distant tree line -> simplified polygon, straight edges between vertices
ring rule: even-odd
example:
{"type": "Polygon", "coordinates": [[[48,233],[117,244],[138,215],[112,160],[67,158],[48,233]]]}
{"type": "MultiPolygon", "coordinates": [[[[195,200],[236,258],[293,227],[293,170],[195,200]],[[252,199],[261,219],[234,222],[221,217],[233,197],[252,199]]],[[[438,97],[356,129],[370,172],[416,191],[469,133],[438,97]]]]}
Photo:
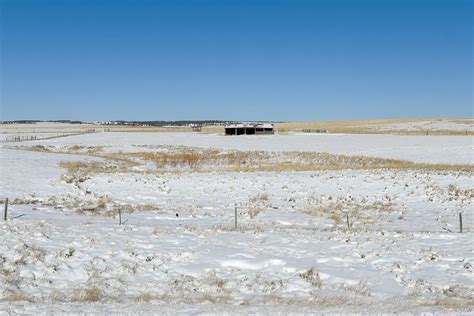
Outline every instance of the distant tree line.
{"type": "Polygon", "coordinates": [[[162,120],[156,121],[127,121],[123,120],[107,121],[94,121],[60,120],[13,120],[11,121],[0,121],[0,124],[34,124],[44,122],[58,123],[81,124],[88,124],[111,125],[141,126],[179,126],[202,125],[218,125],[218,126],[236,123],[239,121],[206,120],[189,120],[167,121],[162,120]]]}
{"type": "Polygon", "coordinates": [[[62,123],[77,124],[81,124],[85,123],[81,121],[61,120],[12,120],[10,121],[0,121],[0,124],[34,124],[44,122],[62,123]]]}
{"type": "Polygon", "coordinates": [[[189,120],[167,121],[162,120],[158,121],[127,121],[120,120],[116,121],[102,122],[102,124],[109,125],[118,125],[141,126],[179,126],[202,125],[223,125],[231,123],[234,123],[234,121],[207,120],[189,120]]]}

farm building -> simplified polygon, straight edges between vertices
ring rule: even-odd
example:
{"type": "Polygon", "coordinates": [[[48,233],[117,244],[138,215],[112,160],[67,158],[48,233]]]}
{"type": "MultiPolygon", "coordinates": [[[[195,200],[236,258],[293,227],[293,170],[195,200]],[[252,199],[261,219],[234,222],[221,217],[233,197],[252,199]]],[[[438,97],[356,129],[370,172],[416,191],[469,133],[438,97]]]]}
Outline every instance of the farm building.
{"type": "Polygon", "coordinates": [[[270,134],[274,134],[274,129],[273,124],[265,123],[241,123],[237,124],[225,125],[225,135],[249,135],[270,134]]]}

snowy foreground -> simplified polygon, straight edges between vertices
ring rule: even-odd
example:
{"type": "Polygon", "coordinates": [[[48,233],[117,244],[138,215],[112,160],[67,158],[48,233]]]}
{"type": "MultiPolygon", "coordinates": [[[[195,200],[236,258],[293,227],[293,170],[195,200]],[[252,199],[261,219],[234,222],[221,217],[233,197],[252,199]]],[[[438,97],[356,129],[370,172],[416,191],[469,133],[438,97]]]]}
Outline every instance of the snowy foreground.
{"type": "Polygon", "coordinates": [[[181,166],[188,157],[176,163],[177,155],[168,154],[174,145],[206,148],[216,148],[218,158],[231,149],[280,153],[285,161],[283,152],[302,151],[401,159],[422,163],[473,164],[472,137],[446,136],[293,135],[283,136],[224,137],[216,135],[136,133],[102,133],[15,144],[3,144],[0,150],[0,199],[10,198],[9,220],[0,224],[0,313],[48,314],[53,313],[143,314],[244,313],[260,314],[386,312],[413,312],[470,313],[474,312],[473,181],[472,169],[450,167],[370,168],[335,168],[331,170],[295,171],[288,169],[249,172],[231,171],[227,165],[196,165],[181,166]],[[459,233],[459,212],[463,217],[463,233],[459,233]],[[234,226],[235,206],[237,210],[238,228],[234,226]],[[166,157],[148,155],[165,151],[166,157]],[[119,211],[124,222],[119,226],[119,211]]]}

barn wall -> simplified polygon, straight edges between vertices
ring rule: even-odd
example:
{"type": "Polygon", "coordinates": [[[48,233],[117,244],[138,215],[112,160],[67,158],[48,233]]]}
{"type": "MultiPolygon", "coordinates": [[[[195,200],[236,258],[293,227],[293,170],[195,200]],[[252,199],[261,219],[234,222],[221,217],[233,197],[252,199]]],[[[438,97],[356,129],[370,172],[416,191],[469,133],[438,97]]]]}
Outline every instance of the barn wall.
{"type": "Polygon", "coordinates": [[[234,128],[225,128],[225,135],[243,135],[268,134],[272,134],[274,133],[273,128],[265,128],[241,127],[238,127],[234,128]]]}

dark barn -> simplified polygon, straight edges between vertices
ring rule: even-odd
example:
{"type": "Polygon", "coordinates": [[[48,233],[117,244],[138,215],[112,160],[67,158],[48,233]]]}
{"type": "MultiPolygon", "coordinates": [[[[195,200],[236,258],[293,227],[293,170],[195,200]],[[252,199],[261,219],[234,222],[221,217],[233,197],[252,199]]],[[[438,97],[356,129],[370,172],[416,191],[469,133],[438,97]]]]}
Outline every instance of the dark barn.
{"type": "Polygon", "coordinates": [[[266,124],[258,123],[241,123],[237,124],[233,124],[225,126],[225,135],[253,135],[270,134],[274,134],[274,129],[273,124],[264,123],[266,124]]]}

